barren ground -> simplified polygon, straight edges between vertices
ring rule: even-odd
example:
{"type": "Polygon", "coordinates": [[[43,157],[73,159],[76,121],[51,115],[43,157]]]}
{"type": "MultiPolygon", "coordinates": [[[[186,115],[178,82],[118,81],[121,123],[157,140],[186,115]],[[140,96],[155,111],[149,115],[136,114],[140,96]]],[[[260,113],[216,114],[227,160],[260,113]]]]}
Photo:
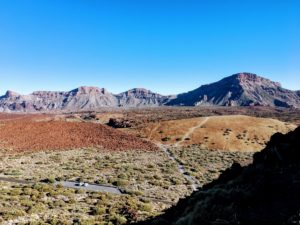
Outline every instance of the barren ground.
{"type": "Polygon", "coordinates": [[[48,121],[36,121],[26,118],[0,122],[1,129],[0,136],[0,148],[2,152],[6,151],[8,153],[30,151],[59,150],[66,150],[87,147],[103,148],[109,150],[157,150],[156,146],[147,141],[103,125],[99,124],[83,122],[48,121]]]}
{"type": "Polygon", "coordinates": [[[139,135],[153,141],[178,146],[178,145],[185,146],[195,144],[202,146],[202,149],[232,151],[257,151],[261,149],[265,146],[265,142],[269,139],[271,135],[277,132],[285,133],[296,128],[294,124],[279,121],[279,120],[238,115],[231,116],[217,116],[193,118],[189,119],[173,120],[146,124],[142,129],[138,131],[139,135]]]}

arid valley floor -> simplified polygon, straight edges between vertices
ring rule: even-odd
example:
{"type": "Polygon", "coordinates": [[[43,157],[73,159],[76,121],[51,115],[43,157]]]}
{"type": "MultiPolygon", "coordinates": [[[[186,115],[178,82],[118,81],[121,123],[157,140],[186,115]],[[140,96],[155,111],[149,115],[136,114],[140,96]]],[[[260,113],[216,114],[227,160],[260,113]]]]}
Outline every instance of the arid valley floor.
{"type": "Polygon", "coordinates": [[[162,107],[158,108],[107,110],[95,112],[36,114],[0,114],[0,193],[0,224],[124,224],[144,220],[160,214],[166,209],[177,203],[179,199],[188,196],[197,188],[212,181],[235,162],[246,165],[252,162],[252,154],[262,149],[275,132],[287,133],[300,125],[300,110],[262,107],[162,107]],[[63,184],[67,181],[99,185],[99,192],[86,187],[67,187],[63,184]],[[121,192],[119,194],[102,192],[100,187],[111,187],[121,192]]]}

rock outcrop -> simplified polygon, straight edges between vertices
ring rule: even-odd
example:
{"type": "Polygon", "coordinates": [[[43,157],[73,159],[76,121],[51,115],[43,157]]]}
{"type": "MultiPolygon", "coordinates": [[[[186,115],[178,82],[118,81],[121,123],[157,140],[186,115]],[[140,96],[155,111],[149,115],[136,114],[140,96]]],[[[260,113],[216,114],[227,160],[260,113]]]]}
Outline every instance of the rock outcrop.
{"type": "Polygon", "coordinates": [[[191,225],[195,224],[216,225],[236,225],[240,224],[247,225],[263,225],[270,224],[274,225],[293,224],[300,224],[300,218],[300,140],[300,126],[297,129],[285,135],[278,133],[274,134],[265,148],[261,152],[255,153],[253,163],[246,167],[242,167],[236,163],[230,168],[223,172],[218,179],[208,184],[185,199],[180,200],[177,205],[167,210],[163,215],[148,221],[138,224],[157,225],[191,225]]]}
{"type": "Polygon", "coordinates": [[[172,96],[165,96],[155,93],[154,93],[149,90],[141,88],[135,88],[119,94],[117,97],[119,101],[119,106],[124,107],[128,107],[149,106],[160,106],[165,104],[171,97],[172,96]]]}

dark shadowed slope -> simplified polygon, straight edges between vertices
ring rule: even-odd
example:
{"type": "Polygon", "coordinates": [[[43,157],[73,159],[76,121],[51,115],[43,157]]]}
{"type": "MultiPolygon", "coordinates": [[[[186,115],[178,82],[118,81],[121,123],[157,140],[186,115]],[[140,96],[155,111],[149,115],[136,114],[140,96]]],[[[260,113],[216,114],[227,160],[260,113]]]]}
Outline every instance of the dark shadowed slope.
{"type": "Polygon", "coordinates": [[[293,91],[282,88],[280,84],[254,74],[248,73],[237,73],[239,74],[232,75],[212,84],[204,85],[192,91],[178,95],[176,99],[171,100],[167,105],[181,105],[185,106],[208,105],[233,106],[245,106],[254,105],[271,106],[288,107],[292,106],[296,107],[300,107],[300,97],[293,91]]]}
{"type": "Polygon", "coordinates": [[[278,133],[272,136],[265,149],[255,154],[253,164],[246,167],[242,167],[238,164],[233,164],[231,168],[226,170],[218,179],[207,185],[187,198],[179,201],[178,205],[171,208],[163,215],[146,222],[140,224],[163,224],[168,225],[172,224],[181,225],[187,224],[230,225],[235,225],[239,224],[246,225],[264,225],[299,224],[300,220],[300,126],[295,130],[285,135],[278,133]]]}

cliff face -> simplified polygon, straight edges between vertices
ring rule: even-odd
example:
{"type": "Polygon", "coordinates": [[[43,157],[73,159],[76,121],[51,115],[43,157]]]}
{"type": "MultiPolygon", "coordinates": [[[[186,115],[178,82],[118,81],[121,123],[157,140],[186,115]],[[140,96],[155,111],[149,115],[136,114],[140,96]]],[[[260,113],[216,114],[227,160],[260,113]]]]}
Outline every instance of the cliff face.
{"type": "Polygon", "coordinates": [[[103,89],[95,87],[80,87],[68,92],[36,91],[29,95],[23,95],[7,93],[5,96],[0,99],[0,111],[22,111],[26,112],[37,111],[64,110],[72,111],[81,110],[90,110],[92,109],[110,106],[111,107],[116,107],[118,103],[116,97],[112,94],[103,89]]]}
{"type": "Polygon", "coordinates": [[[172,100],[167,104],[172,105],[182,105],[186,106],[207,105],[234,106],[244,106],[255,105],[268,106],[291,107],[300,108],[300,98],[295,92],[282,88],[280,84],[254,74],[248,73],[238,73],[211,84],[204,85],[192,91],[178,95],[176,99],[172,100]]]}
{"type": "Polygon", "coordinates": [[[138,88],[134,89],[115,95],[103,88],[93,87],[89,87],[83,86],[67,92],[37,91],[27,95],[22,95],[8,90],[4,96],[0,97],[0,112],[8,112],[12,111],[23,112],[46,111],[71,111],[90,110],[94,110],[106,107],[142,107],[161,106],[163,105],[174,96],[165,96],[152,92],[149,90],[138,88]]]}
{"type": "Polygon", "coordinates": [[[160,106],[164,104],[169,98],[169,96],[165,96],[155,93],[154,93],[149,90],[141,88],[136,88],[119,94],[117,97],[119,101],[119,106],[124,107],[128,107],[149,106],[160,106]]]}
{"type": "Polygon", "coordinates": [[[248,225],[254,224],[258,225],[273,224],[271,225],[294,224],[299,224],[300,220],[300,142],[300,126],[295,130],[285,135],[278,133],[272,136],[266,148],[254,155],[253,163],[246,167],[242,167],[238,164],[233,164],[231,168],[226,170],[218,179],[200,189],[187,198],[179,201],[177,205],[169,209],[163,215],[139,224],[154,224],[171,225],[169,224],[184,225],[202,224],[211,225],[215,224],[226,225],[231,224],[235,225],[239,224],[248,225]]]}

